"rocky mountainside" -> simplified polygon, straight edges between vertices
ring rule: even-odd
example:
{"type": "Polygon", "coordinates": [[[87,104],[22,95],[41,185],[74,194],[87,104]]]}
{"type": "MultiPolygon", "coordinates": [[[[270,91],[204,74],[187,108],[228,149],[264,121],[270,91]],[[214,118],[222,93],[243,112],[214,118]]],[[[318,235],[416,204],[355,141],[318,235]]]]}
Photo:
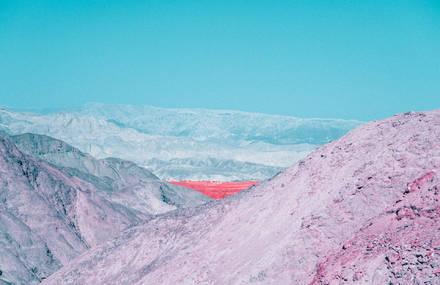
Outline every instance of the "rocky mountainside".
{"type": "Polygon", "coordinates": [[[117,159],[97,160],[61,141],[45,136],[29,134],[0,139],[0,284],[30,284],[39,283],[69,261],[86,250],[118,235],[123,230],[150,218],[154,214],[161,213],[183,207],[195,206],[211,200],[205,196],[194,190],[164,183],[148,171],[130,162],[117,159]],[[10,140],[14,141],[23,150],[35,156],[35,158],[23,153],[10,140]]]}
{"type": "Polygon", "coordinates": [[[21,135],[12,136],[8,137],[21,151],[44,160],[61,168],[63,172],[93,184],[99,190],[110,200],[123,205],[139,212],[141,218],[145,215],[155,215],[179,208],[196,206],[210,201],[210,199],[196,191],[162,181],[145,168],[139,166],[132,162],[116,158],[97,159],[62,141],[43,135],[25,133],[21,135]]]}
{"type": "Polygon", "coordinates": [[[322,119],[302,119],[290,117],[247,113],[234,111],[222,111],[195,109],[169,109],[120,105],[88,104],[79,109],[66,112],[45,113],[16,112],[0,107],[0,129],[12,134],[33,133],[44,134],[64,141],[81,150],[98,158],[117,157],[132,161],[151,170],[164,180],[219,180],[223,181],[246,180],[264,180],[307,155],[319,145],[340,137],[361,123],[357,121],[322,119]]]}
{"type": "Polygon", "coordinates": [[[143,225],[131,228],[118,238],[96,247],[73,261],[49,278],[43,284],[306,284],[348,284],[358,282],[370,284],[438,284],[440,280],[439,214],[440,160],[440,110],[429,112],[409,112],[384,120],[367,123],[338,140],[319,148],[307,157],[275,177],[256,186],[252,190],[239,193],[218,202],[164,214],[143,225]]]}
{"type": "MultiPolygon", "coordinates": [[[[58,166],[75,169],[82,172],[91,174],[98,177],[107,177],[112,180],[122,180],[131,176],[134,179],[155,180],[159,179],[154,174],[147,170],[136,165],[136,164],[113,158],[99,160],[60,140],[44,135],[26,133],[9,137],[7,138],[13,143],[22,151],[32,156],[40,158],[58,166]],[[116,166],[124,164],[130,165],[130,167],[121,168],[116,166]]],[[[129,184],[132,182],[126,181],[120,183],[129,184]]]]}
{"type": "Polygon", "coordinates": [[[114,237],[122,230],[141,221],[125,207],[112,203],[99,194],[93,185],[82,180],[70,177],[56,168],[21,153],[12,143],[0,137],[0,237],[1,281],[25,284],[34,283],[42,280],[61,266],[85,250],[109,238],[114,237]]]}

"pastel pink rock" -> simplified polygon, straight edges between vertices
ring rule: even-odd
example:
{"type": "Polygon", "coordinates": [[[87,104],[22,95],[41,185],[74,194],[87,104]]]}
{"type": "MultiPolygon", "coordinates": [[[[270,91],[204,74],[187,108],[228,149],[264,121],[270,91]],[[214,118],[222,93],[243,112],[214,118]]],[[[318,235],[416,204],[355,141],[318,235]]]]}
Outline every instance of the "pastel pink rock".
{"type": "Polygon", "coordinates": [[[139,218],[126,212],[120,207],[109,201],[98,192],[92,185],[77,178],[70,177],[58,169],[50,165],[22,153],[10,142],[0,137],[0,230],[1,234],[0,239],[0,264],[2,272],[1,280],[8,282],[24,284],[38,283],[64,264],[87,249],[117,235],[123,230],[139,222],[139,218]]]}
{"type": "Polygon", "coordinates": [[[321,147],[304,159],[273,178],[259,184],[252,189],[196,208],[180,210],[161,215],[145,224],[128,229],[119,237],[93,248],[72,261],[42,284],[298,284],[347,284],[361,282],[369,284],[399,283],[404,284],[440,284],[439,196],[440,142],[440,110],[428,112],[409,112],[384,120],[367,123],[338,140],[321,147]]]}

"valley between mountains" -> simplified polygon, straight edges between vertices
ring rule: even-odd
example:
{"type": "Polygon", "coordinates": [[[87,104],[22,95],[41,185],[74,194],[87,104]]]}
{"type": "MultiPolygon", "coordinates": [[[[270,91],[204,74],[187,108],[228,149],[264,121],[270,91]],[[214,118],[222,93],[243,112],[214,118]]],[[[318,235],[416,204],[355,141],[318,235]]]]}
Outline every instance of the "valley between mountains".
{"type": "Polygon", "coordinates": [[[93,104],[67,113],[32,113],[0,110],[0,284],[328,284],[440,284],[440,176],[440,110],[399,114],[387,119],[368,123],[318,120],[303,122],[293,119],[226,111],[142,109],[120,106],[107,107],[93,104]],[[178,118],[182,124],[179,133],[159,119],[156,129],[148,122],[158,116],[178,118]],[[195,117],[215,120],[201,127],[190,127],[195,117]],[[144,164],[156,160],[160,176],[144,164]],[[225,143],[213,152],[205,152],[219,142],[221,136],[225,143]],[[251,124],[252,120],[267,123],[260,129],[251,124]],[[187,147],[190,151],[188,158],[181,155],[187,147]],[[229,121],[239,121],[241,127],[230,125],[229,121]],[[173,159],[182,167],[170,167],[173,159]],[[127,149],[126,157],[117,157],[127,149]]]}

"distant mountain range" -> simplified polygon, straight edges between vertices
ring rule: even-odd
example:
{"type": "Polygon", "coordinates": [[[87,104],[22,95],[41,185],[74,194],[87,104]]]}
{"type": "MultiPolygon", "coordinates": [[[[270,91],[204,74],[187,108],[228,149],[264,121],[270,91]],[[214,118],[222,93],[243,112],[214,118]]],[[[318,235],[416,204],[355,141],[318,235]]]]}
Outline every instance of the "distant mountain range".
{"type": "Polygon", "coordinates": [[[149,169],[161,178],[167,180],[216,180],[220,181],[263,180],[276,174],[282,169],[304,157],[318,146],[338,138],[362,122],[351,120],[327,119],[302,119],[291,117],[250,113],[235,111],[225,111],[198,109],[168,109],[145,106],[141,107],[126,105],[110,105],[91,103],[79,108],[66,111],[15,112],[4,108],[0,109],[0,129],[11,134],[33,133],[44,134],[64,141],[98,158],[117,157],[132,161],[149,169]]]}

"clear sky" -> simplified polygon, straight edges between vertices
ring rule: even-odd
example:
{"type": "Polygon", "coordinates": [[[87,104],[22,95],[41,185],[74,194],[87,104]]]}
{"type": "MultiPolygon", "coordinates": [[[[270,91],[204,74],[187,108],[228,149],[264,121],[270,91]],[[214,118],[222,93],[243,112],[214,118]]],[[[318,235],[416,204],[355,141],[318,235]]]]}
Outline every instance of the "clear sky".
{"type": "Polygon", "coordinates": [[[17,108],[51,108],[77,106],[87,102],[119,103],[165,107],[195,107],[238,110],[305,117],[332,117],[368,120],[386,117],[398,112],[440,108],[440,0],[316,1],[259,0],[153,1],[58,0],[48,1],[0,0],[0,105],[17,108]]]}

